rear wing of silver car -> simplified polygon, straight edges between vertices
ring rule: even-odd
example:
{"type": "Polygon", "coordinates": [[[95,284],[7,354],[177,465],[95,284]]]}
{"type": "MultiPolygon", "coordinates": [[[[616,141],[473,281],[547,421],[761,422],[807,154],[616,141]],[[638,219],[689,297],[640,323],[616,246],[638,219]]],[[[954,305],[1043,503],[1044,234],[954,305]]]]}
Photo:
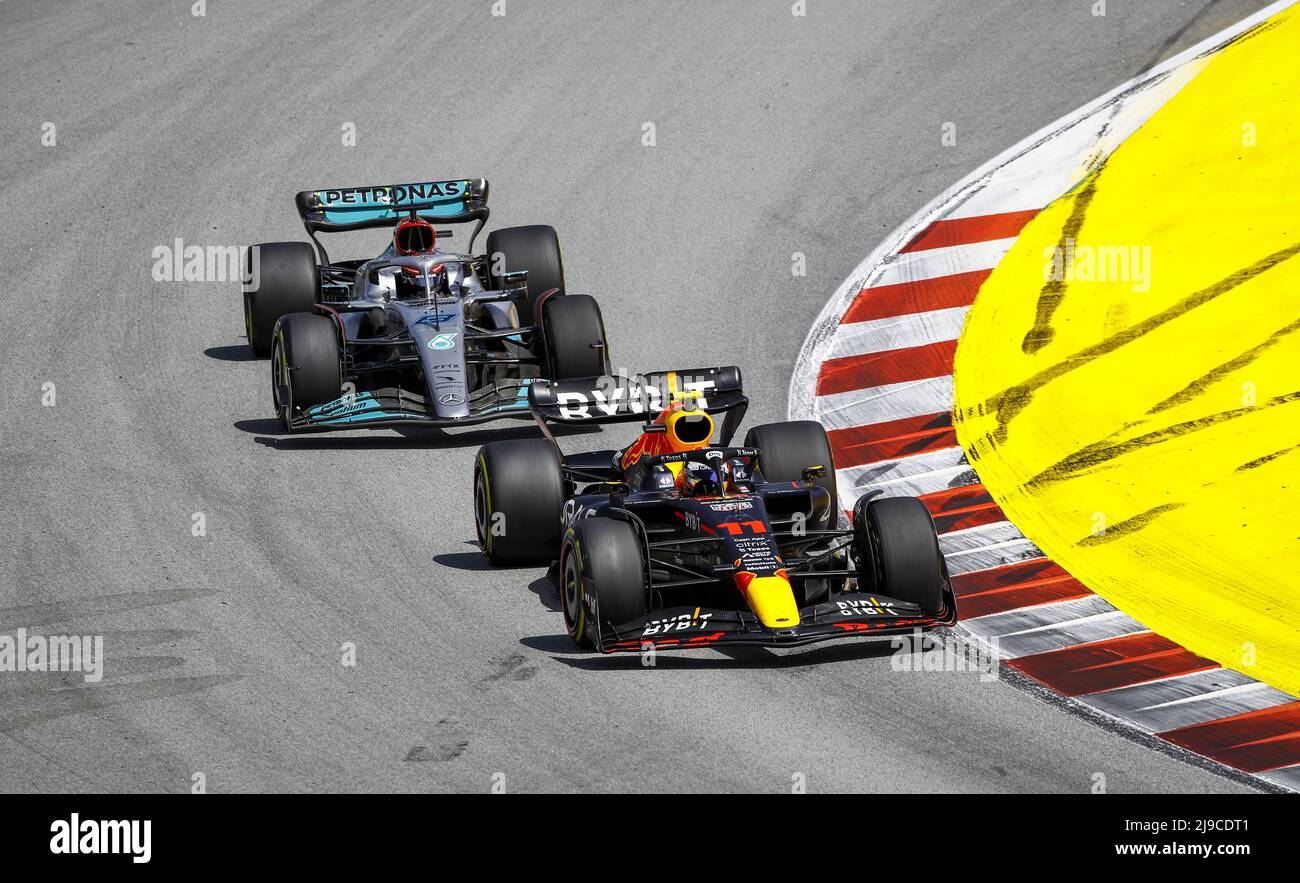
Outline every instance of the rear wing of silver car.
{"type": "Polygon", "coordinates": [[[298,192],[294,201],[307,232],[324,255],[316,234],[344,232],[380,227],[392,227],[402,216],[413,213],[434,223],[449,224],[477,222],[470,240],[471,245],[490,215],[488,207],[489,184],[485,178],[478,178],[324,189],[298,192]]]}
{"type": "Polygon", "coordinates": [[[674,403],[683,402],[710,414],[724,414],[719,443],[728,445],[744,416],[749,402],[743,391],[741,370],[734,366],[653,372],[641,375],[613,375],[557,381],[536,380],[529,386],[528,399],[531,411],[545,434],[553,439],[548,424],[599,424],[623,422],[649,422],[674,403]]]}

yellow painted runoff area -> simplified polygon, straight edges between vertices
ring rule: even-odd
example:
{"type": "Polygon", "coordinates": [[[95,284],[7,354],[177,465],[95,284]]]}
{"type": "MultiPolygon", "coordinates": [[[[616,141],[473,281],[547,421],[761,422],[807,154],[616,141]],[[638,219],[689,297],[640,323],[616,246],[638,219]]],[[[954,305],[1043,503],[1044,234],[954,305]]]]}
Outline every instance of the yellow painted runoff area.
{"type": "Polygon", "coordinates": [[[1036,216],[986,282],[968,316],[955,358],[955,411],[958,436],[979,476],[1013,523],[1066,571],[1146,626],[1206,657],[1300,695],[1300,200],[1300,15],[1292,7],[1226,47],[1083,183],[1036,216]]]}

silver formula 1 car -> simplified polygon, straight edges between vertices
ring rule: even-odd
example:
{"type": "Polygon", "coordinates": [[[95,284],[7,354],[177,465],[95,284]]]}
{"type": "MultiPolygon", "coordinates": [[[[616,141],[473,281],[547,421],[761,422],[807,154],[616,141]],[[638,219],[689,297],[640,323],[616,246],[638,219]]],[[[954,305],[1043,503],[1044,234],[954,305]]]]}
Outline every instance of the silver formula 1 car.
{"type": "Polygon", "coordinates": [[[528,417],[527,388],[534,380],[586,377],[606,373],[609,363],[602,313],[592,296],[566,293],[561,253],[554,228],[542,225],[503,228],[488,234],[485,254],[472,255],[474,242],[488,218],[488,182],[484,178],[300,192],[295,200],[311,242],[266,243],[249,248],[245,270],[244,309],[249,346],[257,356],[271,356],[273,403],[287,432],[403,425],[445,426],[476,423],[509,416],[528,417]],[[392,241],[377,258],[331,262],[318,234],[390,227],[392,241]],[[445,251],[440,243],[454,234],[435,225],[475,222],[467,253],[445,251]]]}

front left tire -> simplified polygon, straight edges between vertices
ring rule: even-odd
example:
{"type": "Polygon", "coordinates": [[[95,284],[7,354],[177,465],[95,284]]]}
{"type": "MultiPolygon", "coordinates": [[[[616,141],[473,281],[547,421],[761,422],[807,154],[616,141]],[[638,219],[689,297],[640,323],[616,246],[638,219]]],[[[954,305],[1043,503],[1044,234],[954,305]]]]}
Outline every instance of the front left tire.
{"type": "Polygon", "coordinates": [[[862,497],[855,506],[853,516],[855,556],[859,565],[859,591],[874,591],[899,600],[917,604],[925,614],[938,617],[945,612],[943,557],[939,548],[937,534],[931,515],[920,500],[910,497],[891,497],[868,500],[862,497]]]}

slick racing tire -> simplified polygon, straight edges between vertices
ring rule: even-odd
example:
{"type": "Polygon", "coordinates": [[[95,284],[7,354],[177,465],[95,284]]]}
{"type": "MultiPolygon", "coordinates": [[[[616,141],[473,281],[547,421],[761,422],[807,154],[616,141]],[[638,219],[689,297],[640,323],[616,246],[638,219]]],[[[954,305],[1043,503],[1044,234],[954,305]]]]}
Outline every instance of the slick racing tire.
{"type": "Polygon", "coordinates": [[[334,321],[324,316],[310,313],[292,313],[280,318],[274,326],[272,354],[272,393],[277,412],[285,429],[291,430],[291,418],[299,411],[336,400],[342,395],[342,382],[339,340],[334,321]]]}
{"type": "Polygon", "coordinates": [[[854,543],[859,572],[859,591],[874,591],[899,600],[917,604],[924,613],[935,616],[942,614],[946,607],[943,590],[943,561],[933,520],[921,500],[909,496],[860,500],[855,506],[853,516],[854,543]]]}
{"type": "Polygon", "coordinates": [[[278,319],[289,313],[309,312],[317,301],[320,289],[319,271],[311,244],[298,242],[279,242],[256,245],[247,250],[245,261],[245,280],[243,296],[246,332],[250,348],[255,355],[262,358],[270,356],[273,348],[273,330],[278,319]],[[257,255],[257,271],[254,278],[252,271],[253,256],[257,255]]]}
{"type": "Polygon", "coordinates": [[[543,306],[543,319],[550,379],[560,380],[595,377],[606,374],[608,350],[603,319],[599,306],[593,297],[583,294],[550,297],[543,306]]]}
{"type": "Polygon", "coordinates": [[[528,325],[536,321],[536,304],[541,295],[552,289],[558,289],[560,294],[565,294],[565,286],[562,256],[556,232],[550,225],[529,225],[499,229],[489,234],[486,241],[486,251],[492,288],[500,290],[505,282],[495,271],[499,268],[503,273],[527,270],[527,316],[523,319],[528,325]]]}
{"type": "Polygon", "coordinates": [[[798,482],[803,480],[803,471],[808,467],[825,466],[827,475],[814,480],[815,484],[825,489],[830,495],[831,504],[818,523],[809,523],[807,528],[815,530],[829,529],[838,523],[838,504],[836,476],[832,453],[825,429],[820,423],[813,421],[789,421],[750,428],[745,437],[744,446],[759,448],[758,468],[764,480],[770,482],[786,481],[798,482]]]}
{"type": "Polygon", "coordinates": [[[549,441],[542,439],[522,439],[496,442],[483,446],[476,457],[473,480],[475,523],[480,547],[492,565],[546,564],[556,559],[561,540],[561,520],[566,494],[558,452],[549,441]]]}
{"type": "Polygon", "coordinates": [[[601,623],[619,625],[642,617],[648,612],[641,544],[633,528],[625,522],[596,517],[578,521],[566,532],[560,558],[561,603],[568,632],[579,646],[601,650],[601,623]]]}

